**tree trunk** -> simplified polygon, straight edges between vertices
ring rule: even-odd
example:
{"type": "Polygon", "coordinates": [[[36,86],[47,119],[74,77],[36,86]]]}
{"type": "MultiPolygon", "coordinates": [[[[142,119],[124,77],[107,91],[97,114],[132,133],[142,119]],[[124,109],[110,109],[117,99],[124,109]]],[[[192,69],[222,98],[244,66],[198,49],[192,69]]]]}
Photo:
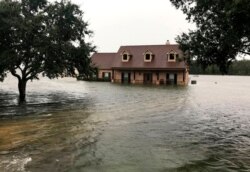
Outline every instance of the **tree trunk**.
{"type": "Polygon", "coordinates": [[[19,95],[19,102],[21,103],[25,102],[26,98],[26,85],[27,81],[23,79],[20,79],[18,83],[19,95]]]}

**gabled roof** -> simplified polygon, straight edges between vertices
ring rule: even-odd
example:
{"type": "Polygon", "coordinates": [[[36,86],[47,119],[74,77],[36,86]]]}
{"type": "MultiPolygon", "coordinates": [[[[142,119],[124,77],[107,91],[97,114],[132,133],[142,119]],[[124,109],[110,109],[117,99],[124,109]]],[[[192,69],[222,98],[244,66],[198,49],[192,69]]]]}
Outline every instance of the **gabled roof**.
{"type": "Polygon", "coordinates": [[[93,54],[91,58],[92,60],[92,64],[100,69],[128,69],[126,70],[133,69],[154,69],[161,70],[168,69],[184,69],[187,67],[184,61],[179,62],[178,60],[175,62],[168,62],[167,55],[167,53],[174,52],[174,53],[178,53],[181,58],[183,56],[183,52],[179,49],[179,45],[177,44],[166,44],[164,45],[145,45],[125,46],[121,46],[118,51],[117,53],[97,53],[93,54]],[[146,52],[148,52],[149,51],[151,52],[153,56],[153,60],[150,62],[144,62],[144,56],[146,52]],[[128,52],[131,56],[130,60],[127,62],[123,62],[122,59],[122,53],[124,52],[128,52]]]}
{"type": "Polygon", "coordinates": [[[112,66],[113,68],[117,68],[130,69],[128,68],[135,69],[167,69],[165,68],[172,69],[185,69],[186,65],[184,61],[180,62],[168,62],[167,55],[167,53],[173,52],[177,53],[181,56],[183,56],[183,52],[179,49],[179,45],[177,44],[172,44],[170,45],[146,45],[126,46],[121,46],[116,55],[113,62],[112,66]],[[121,61],[121,56],[120,54],[125,51],[129,51],[131,53],[132,57],[129,61],[125,63],[121,61]],[[144,53],[146,52],[149,51],[153,53],[153,57],[154,57],[152,61],[148,63],[144,61],[144,53]]]}
{"type": "Polygon", "coordinates": [[[94,53],[91,58],[92,62],[92,66],[93,65],[98,68],[101,69],[110,69],[112,68],[112,64],[117,53],[94,53]]]}

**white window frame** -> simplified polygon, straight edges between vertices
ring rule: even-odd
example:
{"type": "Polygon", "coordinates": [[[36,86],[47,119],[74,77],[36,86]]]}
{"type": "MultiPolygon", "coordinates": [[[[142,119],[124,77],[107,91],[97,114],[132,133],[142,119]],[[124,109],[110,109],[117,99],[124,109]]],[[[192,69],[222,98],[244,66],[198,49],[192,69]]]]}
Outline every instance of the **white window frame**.
{"type": "Polygon", "coordinates": [[[125,51],[121,54],[122,56],[122,62],[129,62],[130,58],[130,54],[126,51],[125,51]],[[124,55],[127,55],[127,59],[124,59],[124,55]]]}
{"type": "Polygon", "coordinates": [[[172,51],[169,53],[167,53],[167,56],[168,62],[176,62],[176,57],[177,53],[172,51]],[[170,55],[173,54],[174,58],[175,59],[170,59],[170,55]]]}
{"type": "Polygon", "coordinates": [[[147,50],[144,54],[144,62],[151,62],[152,60],[153,53],[147,50]],[[146,59],[146,57],[149,53],[150,57],[150,59],[146,59]]]}

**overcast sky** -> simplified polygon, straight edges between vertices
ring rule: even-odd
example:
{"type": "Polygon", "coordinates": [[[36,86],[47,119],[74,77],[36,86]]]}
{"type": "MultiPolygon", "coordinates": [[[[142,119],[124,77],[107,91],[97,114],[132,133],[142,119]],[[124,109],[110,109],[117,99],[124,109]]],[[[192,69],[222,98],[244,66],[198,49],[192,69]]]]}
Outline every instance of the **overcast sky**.
{"type": "Polygon", "coordinates": [[[169,0],[73,0],[71,1],[81,6],[81,8],[84,12],[84,20],[88,21],[90,30],[95,31],[92,40],[95,45],[96,45],[99,52],[114,52],[118,50],[119,46],[124,45],[137,45],[141,44],[145,45],[152,44],[164,44],[168,39],[173,44],[177,35],[195,27],[185,20],[185,16],[182,11],[178,10],[171,4],[169,0]]]}

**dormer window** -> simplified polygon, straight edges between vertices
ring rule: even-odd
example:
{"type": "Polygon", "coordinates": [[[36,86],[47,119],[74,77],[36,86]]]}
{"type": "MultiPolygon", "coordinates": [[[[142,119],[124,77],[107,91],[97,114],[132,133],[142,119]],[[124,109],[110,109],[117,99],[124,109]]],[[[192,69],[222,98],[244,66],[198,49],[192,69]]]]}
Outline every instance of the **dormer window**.
{"type": "Polygon", "coordinates": [[[128,61],[128,55],[127,54],[123,54],[123,61],[128,61]]]}
{"type": "Polygon", "coordinates": [[[171,61],[175,60],[175,54],[174,53],[170,53],[169,60],[171,61]]]}
{"type": "Polygon", "coordinates": [[[128,62],[130,59],[131,55],[126,51],[125,50],[122,54],[122,62],[128,62]]]}
{"type": "Polygon", "coordinates": [[[171,51],[170,53],[167,53],[167,57],[169,62],[176,62],[176,59],[179,55],[175,52],[171,51]]]}
{"type": "Polygon", "coordinates": [[[153,55],[152,52],[148,51],[147,50],[145,54],[144,52],[144,62],[151,62],[152,60],[153,55]]]}
{"type": "Polygon", "coordinates": [[[151,54],[146,54],[145,56],[145,60],[151,60],[151,54]]]}

